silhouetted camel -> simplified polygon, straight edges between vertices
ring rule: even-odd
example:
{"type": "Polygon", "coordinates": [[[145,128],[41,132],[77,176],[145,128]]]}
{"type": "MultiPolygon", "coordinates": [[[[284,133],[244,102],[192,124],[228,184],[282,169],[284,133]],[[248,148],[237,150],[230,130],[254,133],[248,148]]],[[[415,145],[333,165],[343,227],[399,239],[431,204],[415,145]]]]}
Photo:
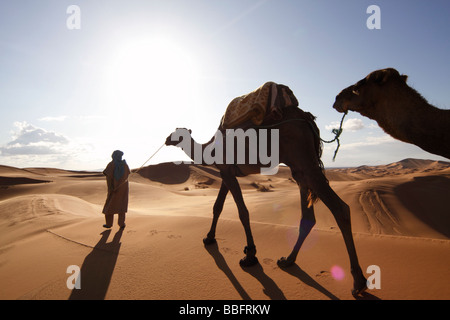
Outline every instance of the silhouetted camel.
{"type": "Polygon", "coordinates": [[[340,112],[355,111],[376,121],[382,129],[393,137],[401,141],[417,145],[424,150],[450,159],[450,110],[442,110],[431,105],[415,90],[406,84],[407,75],[400,75],[398,71],[392,68],[375,71],[353,85],[341,91],[337,97],[333,107],[340,112]]]}
{"type": "MultiPolygon", "coordinates": [[[[281,258],[278,262],[279,267],[287,267],[294,264],[301,246],[315,224],[315,219],[313,203],[319,197],[332,212],[342,233],[350,259],[351,270],[354,280],[353,294],[358,294],[366,289],[366,281],[359,264],[351,230],[350,209],[331,188],[324,174],[321,159],[322,148],[318,129],[314,121],[314,116],[296,107],[287,107],[282,109],[282,119],[277,121],[267,119],[257,128],[266,127],[279,130],[279,158],[279,162],[285,164],[290,167],[293,177],[300,187],[302,216],[300,224],[298,240],[289,256],[281,258]]],[[[222,182],[217,198],[213,207],[213,218],[211,227],[204,241],[205,245],[215,243],[216,226],[228,192],[230,190],[238,209],[239,217],[245,230],[247,245],[244,250],[245,256],[239,263],[244,267],[253,265],[257,263],[256,250],[250,226],[249,213],[245,205],[237,177],[260,173],[261,163],[253,164],[239,164],[238,163],[226,164],[214,164],[220,171],[222,182]]],[[[188,156],[195,160],[193,156],[196,149],[203,151],[213,144],[223,146],[224,158],[226,150],[225,143],[225,130],[219,126],[219,130],[224,138],[222,144],[213,137],[209,142],[201,145],[195,142],[190,135],[191,131],[186,129],[178,129],[166,139],[166,145],[179,146],[183,139],[174,137],[188,137],[191,143],[191,150],[184,150],[188,156]]],[[[252,124],[242,125],[243,129],[256,128],[252,124]]],[[[247,154],[252,151],[249,147],[249,143],[245,143],[245,150],[247,154]]],[[[256,129],[259,138],[260,132],[256,129]]]]}

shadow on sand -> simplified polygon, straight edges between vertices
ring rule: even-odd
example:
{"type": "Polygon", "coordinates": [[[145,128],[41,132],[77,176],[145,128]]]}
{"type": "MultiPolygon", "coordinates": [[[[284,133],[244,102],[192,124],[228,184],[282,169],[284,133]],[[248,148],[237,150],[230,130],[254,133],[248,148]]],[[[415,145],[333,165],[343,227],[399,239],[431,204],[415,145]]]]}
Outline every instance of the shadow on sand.
{"type": "MultiPolygon", "coordinates": [[[[332,300],[340,300],[339,298],[330,292],[316,281],[304,271],[296,264],[286,268],[280,268],[284,271],[293,276],[297,278],[307,285],[315,289],[323,294],[332,300]]],[[[354,298],[357,300],[380,300],[379,298],[366,291],[359,295],[354,298]]]]}
{"type": "Polygon", "coordinates": [[[312,278],[296,264],[293,265],[285,268],[280,268],[280,269],[289,274],[297,278],[304,283],[320,292],[332,300],[340,300],[339,298],[330,292],[312,278]]]}
{"type": "MultiPolygon", "coordinates": [[[[245,268],[241,268],[246,272],[256,278],[264,287],[263,291],[270,299],[275,300],[287,300],[283,293],[273,280],[264,273],[262,266],[258,263],[257,265],[251,267],[245,268]]],[[[216,264],[224,273],[228,278],[237,291],[240,295],[242,299],[247,300],[251,300],[250,296],[247,293],[236,278],[226,262],[223,256],[219,251],[217,243],[208,245],[204,247],[213,258],[216,264]]]]}
{"type": "Polygon", "coordinates": [[[284,294],[275,282],[269,277],[265,274],[262,266],[259,263],[251,267],[245,268],[241,268],[246,272],[256,278],[264,287],[263,291],[270,299],[275,300],[287,300],[284,294]]]}
{"type": "MultiPolygon", "coordinates": [[[[257,279],[264,287],[263,291],[271,300],[286,300],[285,295],[275,282],[268,276],[265,273],[262,266],[258,263],[257,265],[246,268],[242,268],[243,270],[257,279]]],[[[217,243],[213,243],[204,247],[213,258],[219,269],[223,271],[237,291],[243,300],[250,300],[251,298],[236,278],[219,250],[217,243]]],[[[332,300],[340,300],[339,298],[330,292],[311,277],[296,264],[286,268],[281,268],[279,269],[297,278],[305,284],[315,289],[327,297],[332,300]]],[[[377,297],[365,291],[362,295],[354,298],[360,300],[377,300],[377,297]]]]}
{"type": "Polygon", "coordinates": [[[251,300],[250,296],[249,296],[245,290],[240,284],[229,267],[226,261],[223,256],[219,251],[217,243],[206,245],[204,246],[207,251],[213,258],[215,262],[218,267],[228,278],[232,284],[243,300],[251,300]]]}
{"type": "Polygon", "coordinates": [[[450,220],[447,219],[450,205],[450,179],[442,176],[426,176],[422,177],[416,177],[411,181],[396,186],[394,190],[395,194],[405,207],[418,218],[427,225],[448,238],[450,237],[450,220]]]}
{"type": "Polygon", "coordinates": [[[103,300],[106,295],[112,276],[114,270],[121,245],[120,240],[124,229],[119,229],[115,234],[112,241],[108,243],[106,242],[111,232],[110,228],[109,230],[102,231],[100,239],[91,252],[86,257],[81,267],[80,274],[81,289],[73,289],[69,298],[69,300],[103,300]]]}

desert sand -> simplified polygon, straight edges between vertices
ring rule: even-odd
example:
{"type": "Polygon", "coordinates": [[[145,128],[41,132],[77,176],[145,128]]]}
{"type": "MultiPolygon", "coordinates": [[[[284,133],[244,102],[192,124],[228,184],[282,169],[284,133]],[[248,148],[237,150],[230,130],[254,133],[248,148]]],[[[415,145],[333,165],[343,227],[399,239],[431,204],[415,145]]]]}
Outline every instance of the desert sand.
{"type": "MultiPolygon", "coordinates": [[[[210,227],[213,206],[220,184],[220,178],[216,169],[197,165],[163,163],[146,167],[130,176],[130,198],[125,230],[120,230],[116,223],[110,231],[103,228],[104,218],[101,212],[106,196],[105,176],[98,172],[83,172],[44,168],[19,168],[0,166],[0,299],[151,299],[186,300],[221,299],[353,300],[349,260],[341,234],[330,211],[319,201],[315,206],[317,223],[300,252],[296,265],[282,270],[277,265],[277,259],[288,255],[297,237],[300,217],[300,194],[287,167],[281,167],[276,176],[255,175],[239,179],[249,212],[260,265],[244,269],[239,266],[245,244],[245,237],[232,196],[228,195],[217,229],[217,244],[205,248],[202,241],[210,227]],[[67,288],[67,268],[72,265],[80,267],[81,290],[67,288]]],[[[332,187],[351,208],[352,225],[357,251],[363,271],[373,264],[380,267],[380,288],[368,290],[362,299],[450,299],[450,163],[426,160],[408,159],[382,166],[332,169],[326,171],[332,187]]]]}

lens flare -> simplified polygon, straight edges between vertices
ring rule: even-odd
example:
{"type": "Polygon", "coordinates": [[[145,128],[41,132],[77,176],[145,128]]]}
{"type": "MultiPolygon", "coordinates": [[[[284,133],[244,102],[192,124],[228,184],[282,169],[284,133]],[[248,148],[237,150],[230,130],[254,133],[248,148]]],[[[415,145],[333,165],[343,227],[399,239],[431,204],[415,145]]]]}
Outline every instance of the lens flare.
{"type": "Polygon", "coordinates": [[[345,275],[345,273],[343,269],[339,266],[337,265],[333,265],[335,266],[332,266],[330,271],[332,276],[335,280],[339,280],[339,281],[344,279],[345,275]]]}

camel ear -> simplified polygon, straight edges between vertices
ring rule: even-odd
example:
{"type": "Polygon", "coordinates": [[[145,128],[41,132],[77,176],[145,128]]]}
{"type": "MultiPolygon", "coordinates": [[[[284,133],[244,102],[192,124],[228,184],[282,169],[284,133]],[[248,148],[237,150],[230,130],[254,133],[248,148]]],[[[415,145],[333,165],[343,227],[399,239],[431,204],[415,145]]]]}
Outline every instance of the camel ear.
{"type": "Polygon", "coordinates": [[[406,81],[405,82],[406,84],[408,77],[407,75],[401,75],[402,80],[406,81]]]}
{"type": "Polygon", "coordinates": [[[359,96],[360,92],[359,94],[359,90],[355,89],[353,89],[352,92],[354,94],[358,96],[359,96]]]}
{"type": "Polygon", "coordinates": [[[192,134],[192,130],[190,129],[188,129],[189,133],[192,134]]]}

